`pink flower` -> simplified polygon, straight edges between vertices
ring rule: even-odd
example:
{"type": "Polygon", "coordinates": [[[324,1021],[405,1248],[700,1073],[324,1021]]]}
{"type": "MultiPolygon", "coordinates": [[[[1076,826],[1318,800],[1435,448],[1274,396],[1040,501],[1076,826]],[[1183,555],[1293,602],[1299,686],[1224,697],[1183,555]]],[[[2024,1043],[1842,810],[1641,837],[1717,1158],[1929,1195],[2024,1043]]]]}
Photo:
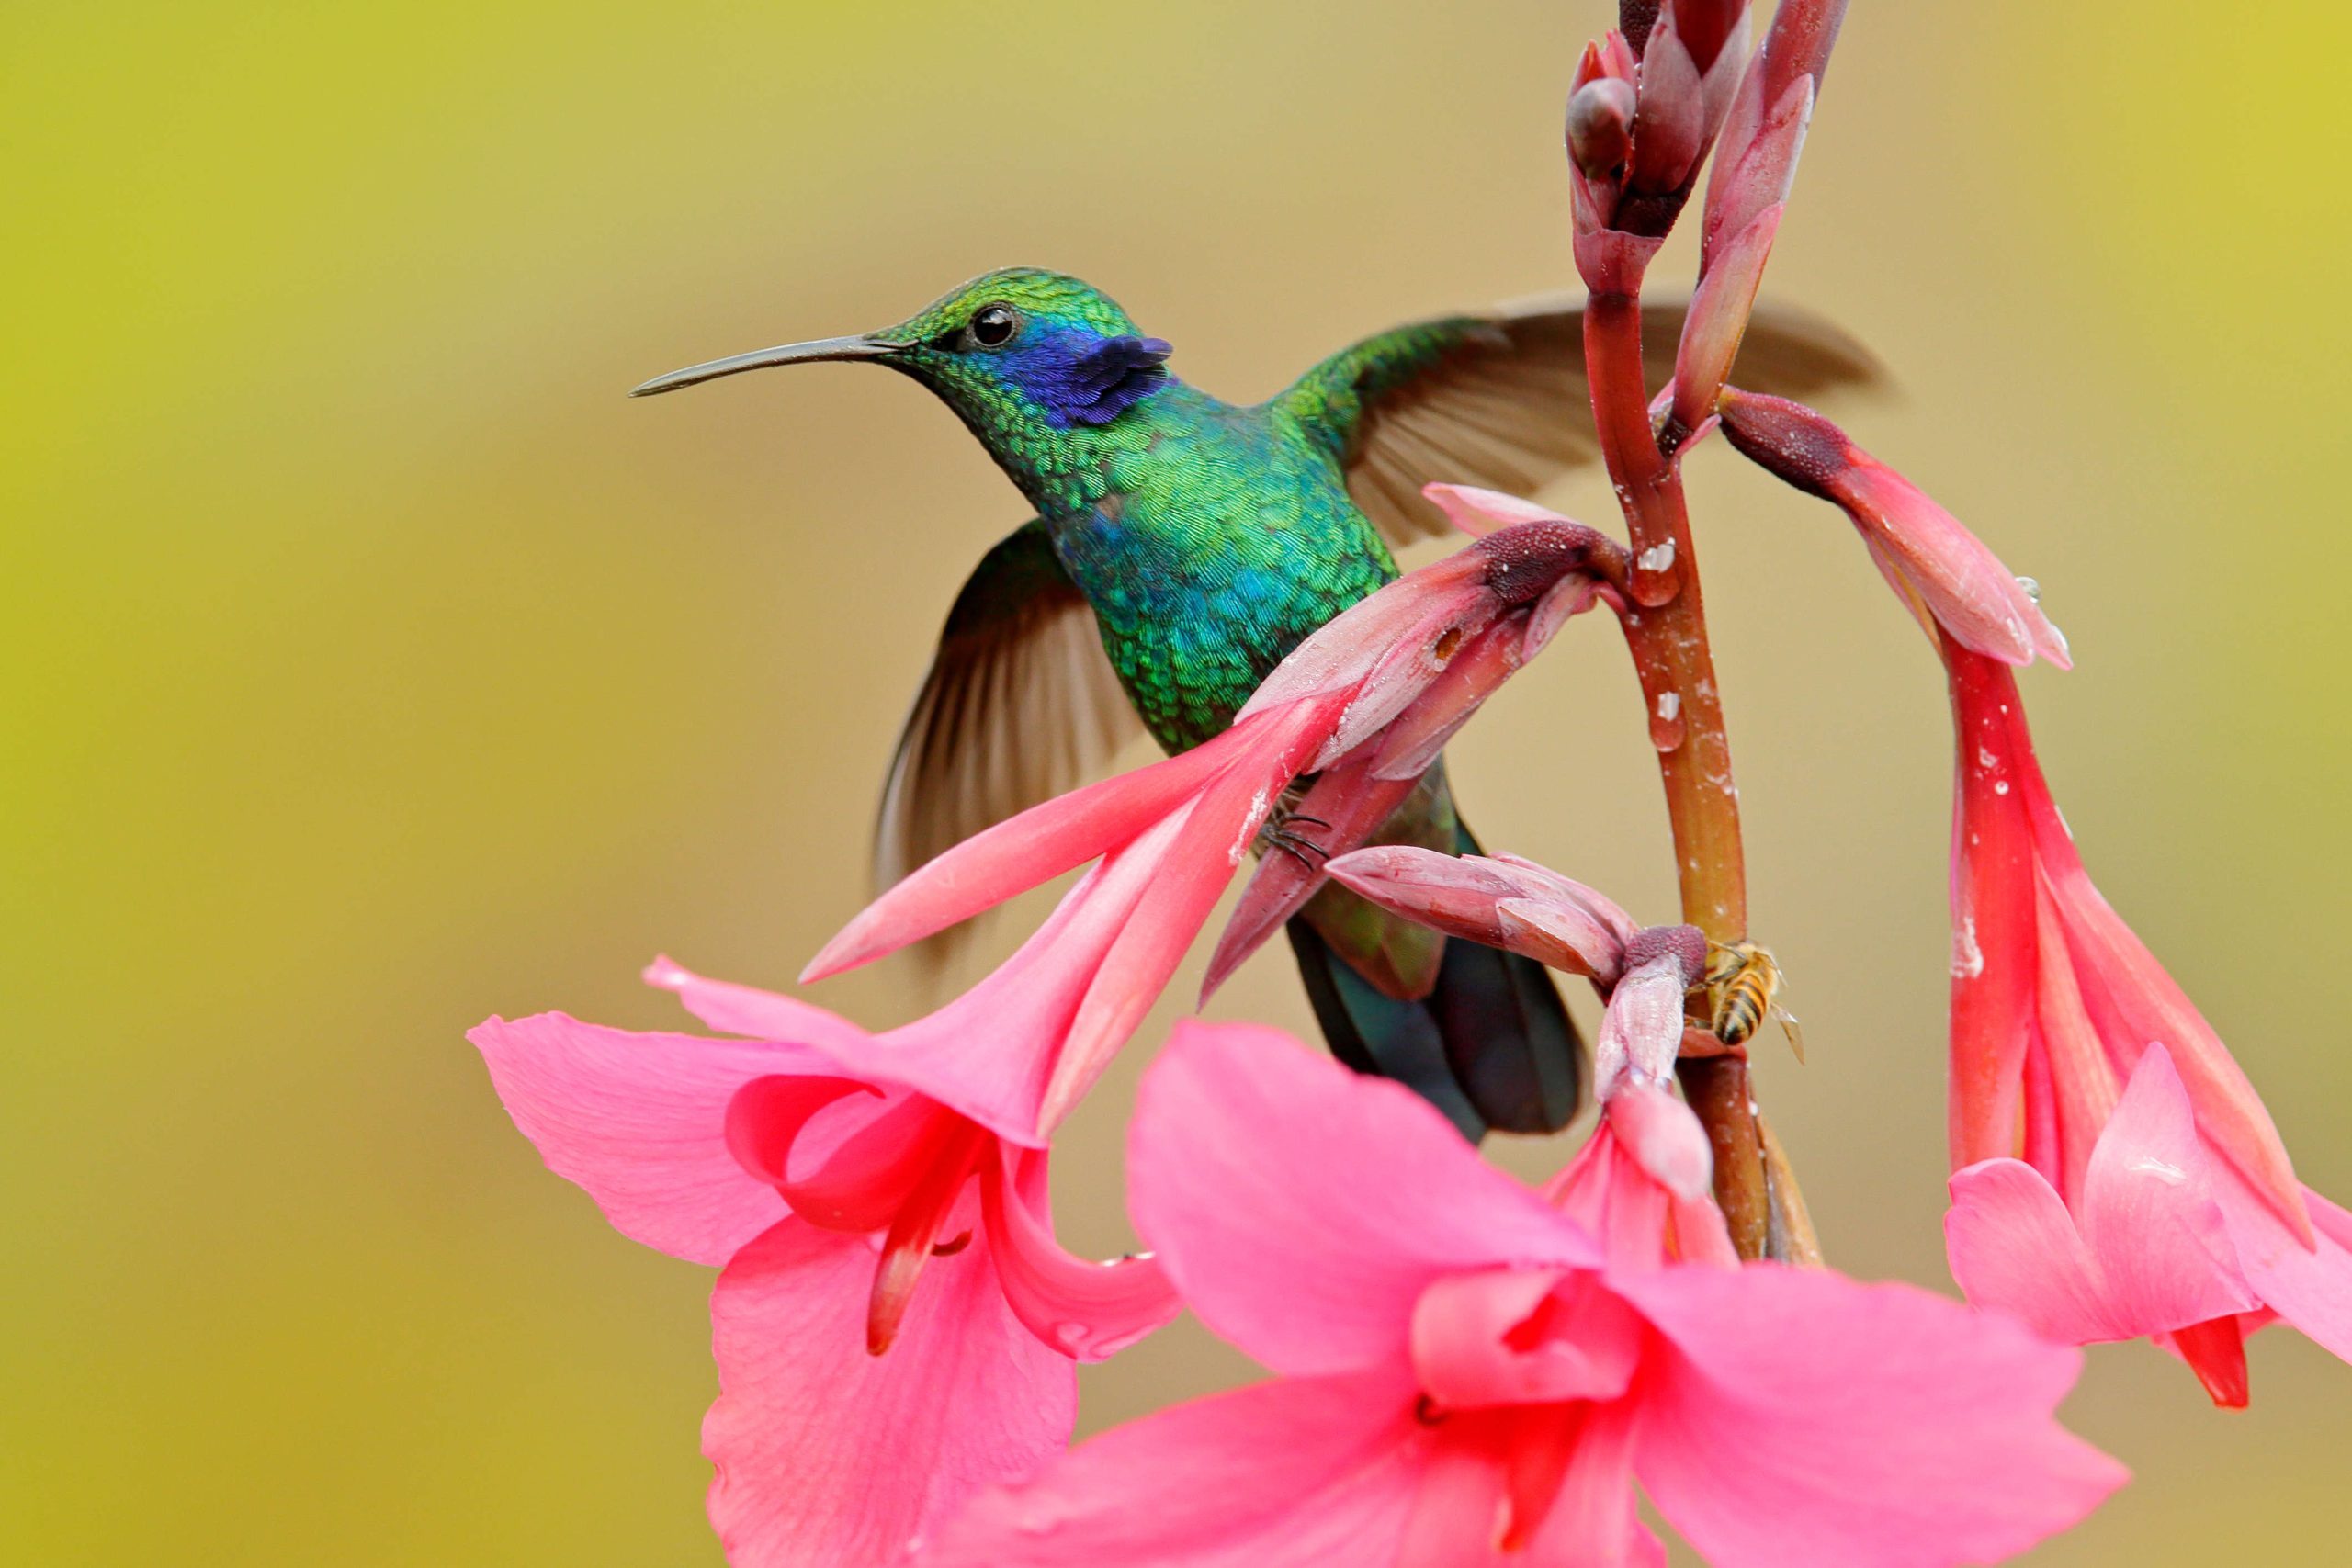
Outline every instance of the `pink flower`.
{"type": "Polygon", "coordinates": [[[1738,450],[1793,487],[1838,504],[1855,525],[1885,580],[1932,636],[1939,626],[1967,649],[2009,665],[2029,663],[2038,655],[2063,668],[2071,668],[2065,641],[2034,600],[2031,592],[1969,530],[1906,479],[1852,444],[1837,425],[1813,411],[1788,400],[1732,390],[1715,401],[1725,435],[1738,450]]]}
{"type": "Polygon", "coordinates": [[[2038,764],[2011,671],[1947,637],[1939,640],[1949,671],[1958,747],[1952,879],[1951,1191],[1946,1235],[1954,1275],[1973,1302],[2007,1308],[2069,1343],[2165,1336],[2221,1404],[2243,1405],[2248,1393],[2242,1334],[2279,1315],[2338,1356],[2352,1360],[2352,1217],[2300,1184],[2267,1111],[2216,1033],[2091,883],[2038,764]]]}
{"type": "MultiPolygon", "coordinates": [[[[981,1486],[1021,1479],[1067,1441],[1076,1405],[1071,1358],[1101,1359],[1169,1320],[1177,1305],[1157,1264],[1142,1258],[1105,1267],[1072,1258],[1055,1243],[1046,1208],[1046,1155],[1005,1143],[958,1106],[895,1077],[883,1042],[829,1012],[781,996],[700,978],[662,959],[647,973],[707,1024],[742,1038],[630,1033],[548,1013],[513,1022],[493,1018],[471,1032],[509,1112],[555,1171],[585,1188],[623,1234],[690,1261],[724,1266],[713,1298],[714,1349],[723,1390],[704,1425],[704,1450],[716,1465],[709,1516],[738,1566],[886,1563],[981,1486]]],[[[985,1078],[1003,1036],[969,1036],[967,1077],[985,1078]]]]}
{"type": "MultiPolygon", "coordinates": [[[[1533,652],[1569,612],[1591,602],[1595,574],[1615,547],[1592,530],[1549,515],[1497,531],[1359,602],[1298,646],[1265,680],[1225,734],[1171,759],[1047,801],[962,842],[917,870],[857,916],[811,963],[803,979],[817,979],[882,956],[1102,856],[1023,951],[974,991],[938,1013],[884,1037],[899,1077],[920,1088],[958,1072],[974,1029],[1003,1030],[1009,1018],[1038,1046],[1023,1072],[1000,1075],[960,1103],[978,1121],[1015,1142],[1039,1142],[1091,1083],[1153,1004],[1294,778],[1320,771],[1323,779],[1299,807],[1330,823],[1339,848],[1375,831],[1487,692],[1533,652]]],[[[1321,880],[1317,870],[1258,934],[1278,928],[1321,880]]],[[[1269,909],[1296,890],[1279,878],[1252,908],[1269,909]]]]}
{"type": "Polygon", "coordinates": [[[1610,1241],[1477,1159],[1436,1112],[1396,1085],[1357,1077],[1263,1028],[1185,1025],[1148,1079],[1131,1135],[1129,1181],[1137,1222],[1203,1321],[1274,1370],[1275,1380],[1170,1409],[1081,1445],[1023,1486],[989,1491],[940,1533],[930,1557],[942,1565],[1426,1565],[1509,1561],[1557,1565],[1662,1562],[1662,1548],[1635,1517],[1634,1480],[1709,1560],[1726,1565],[1941,1564],[2003,1557],[2079,1518],[2123,1478],[2120,1470],[2051,1420],[2079,1356],[1906,1286],[1862,1287],[1824,1271],[1730,1266],[1719,1224],[1668,1230],[1674,1199],[1600,1141],[1562,1192],[1610,1241]]]}

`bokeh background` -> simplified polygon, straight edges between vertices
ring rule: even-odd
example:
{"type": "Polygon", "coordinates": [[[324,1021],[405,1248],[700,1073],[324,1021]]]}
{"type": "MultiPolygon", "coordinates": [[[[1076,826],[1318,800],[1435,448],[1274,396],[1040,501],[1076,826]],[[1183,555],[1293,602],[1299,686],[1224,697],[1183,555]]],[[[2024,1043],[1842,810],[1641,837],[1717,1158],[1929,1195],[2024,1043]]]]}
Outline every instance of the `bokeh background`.
{"type": "MultiPolygon", "coordinates": [[[[0,1558],[18,1562],[716,1563],[700,1512],[707,1275],[624,1242],[513,1133],[460,1032],[485,1014],[549,1008],[649,1027],[673,1016],[633,976],[659,950],[711,972],[779,985],[861,900],[866,818],[897,719],[963,571],[1024,510],[956,423],[899,378],[831,366],[634,404],[620,390],[653,371],[747,346],[882,325],[989,265],[1046,263],[1106,285],[1212,389],[1255,398],[1365,330],[1569,281],[1558,117],[1575,51],[1604,5],[520,4],[10,6],[0,11],[0,1011],[7,1054],[0,1105],[0,1558]]],[[[2098,876],[2233,1042],[2315,1186],[2352,1195],[2352,1072],[2335,949],[2346,926],[2345,451],[2335,410],[2347,327],[2340,7],[1856,4],[1767,288],[1838,315],[1886,356],[1902,389],[1849,423],[2042,583],[2080,669],[2026,677],[2048,764],[2098,876]]],[[[1939,1285],[1947,742],[1937,668],[1836,516],[1745,471],[1717,443],[1691,477],[1752,839],[1757,930],[1784,958],[1813,1065],[1764,1052],[1762,1087],[1842,1266],[1939,1285]]],[[[2338,1563],[2351,1522],[2352,1371],[2283,1331],[2256,1343],[2252,1411],[2215,1415],[2185,1372],[2143,1347],[2098,1350],[2067,1414],[2140,1480],[2039,1564],[2338,1563]]],[[[1576,870],[1654,919],[1671,908],[1655,785],[1623,656],[1595,622],[1512,686],[1457,746],[1457,780],[1489,842],[1576,870]]],[[[1058,1175],[1078,1242],[1119,1245],[1118,1126],[1163,1012],[1077,1123],[1058,1175]]],[[[1249,1371],[1189,1324],[1086,1379],[1089,1429],[1249,1371]]],[[[1305,1023],[1280,958],[1254,965],[1216,1010],[1305,1023]]],[[[819,993],[877,1024],[910,1009],[903,977],[882,972],[819,993]]],[[[1533,1173],[1563,1149],[1523,1144],[1499,1156],[1533,1173]]],[[[1555,498],[1604,520],[1595,484],[1555,498]]]]}

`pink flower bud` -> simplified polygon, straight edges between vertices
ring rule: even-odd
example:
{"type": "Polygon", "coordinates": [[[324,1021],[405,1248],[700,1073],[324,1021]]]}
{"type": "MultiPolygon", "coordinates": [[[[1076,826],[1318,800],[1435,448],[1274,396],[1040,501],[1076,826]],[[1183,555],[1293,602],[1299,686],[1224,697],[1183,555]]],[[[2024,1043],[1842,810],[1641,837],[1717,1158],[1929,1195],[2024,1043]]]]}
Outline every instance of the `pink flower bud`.
{"type": "Polygon", "coordinates": [[[1599,77],[1577,89],[1569,99],[1566,141],[1577,169],[1589,181],[1617,180],[1623,176],[1631,148],[1636,94],[1632,85],[1619,78],[1599,77]]]}

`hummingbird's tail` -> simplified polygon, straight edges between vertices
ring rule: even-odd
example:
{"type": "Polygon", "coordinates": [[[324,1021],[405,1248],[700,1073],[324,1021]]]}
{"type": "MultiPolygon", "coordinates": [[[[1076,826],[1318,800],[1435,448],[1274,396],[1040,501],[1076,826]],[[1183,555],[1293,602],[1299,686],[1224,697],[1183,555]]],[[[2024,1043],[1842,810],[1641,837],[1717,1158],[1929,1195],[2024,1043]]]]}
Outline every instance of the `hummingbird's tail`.
{"type": "MultiPolygon", "coordinates": [[[[1352,969],[1303,915],[1288,921],[1287,933],[1317,1021],[1334,1055],[1358,1072],[1396,1079],[1432,1103],[1474,1142],[1490,1130],[1547,1134],[1566,1125],[1578,1109],[1583,1071],[1581,1041],[1546,968],[1530,959],[1462,939],[1446,940],[1435,986],[1427,997],[1405,1001],[1385,995],[1352,969]]],[[[1466,826],[1457,829],[1457,852],[1481,852],[1466,826]]]]}

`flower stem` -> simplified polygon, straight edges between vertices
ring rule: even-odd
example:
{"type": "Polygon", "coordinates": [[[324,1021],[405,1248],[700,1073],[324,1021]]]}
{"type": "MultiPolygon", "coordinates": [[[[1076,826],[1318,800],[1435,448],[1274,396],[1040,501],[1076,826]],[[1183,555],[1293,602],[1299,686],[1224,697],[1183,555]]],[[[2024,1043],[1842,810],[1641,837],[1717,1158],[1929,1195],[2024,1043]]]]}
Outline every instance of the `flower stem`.
{"type": "MultiPolygon", "coordinates": [[[[1639,301],[1634,292],[1592,291],[1584,319],[1587,364],[1600,446],[1631,534],[1634,570],[1620,619],[1646,705],[1673,836],[1683,919],[1720,943],[1744,940],[1747,921],[1745,864],[1737,796],[1679,468],[1660,448],[1651,428],[1643,369],[1639,301]]],[[[1678,1063],[1685,1096],[1707,1130],[1713,1151],[1715,1196],[1741,1257],[1760,1258],[1770,1251],[1772,1203],[1747,1061],[1740,1052],[1678,1063]]]]}

